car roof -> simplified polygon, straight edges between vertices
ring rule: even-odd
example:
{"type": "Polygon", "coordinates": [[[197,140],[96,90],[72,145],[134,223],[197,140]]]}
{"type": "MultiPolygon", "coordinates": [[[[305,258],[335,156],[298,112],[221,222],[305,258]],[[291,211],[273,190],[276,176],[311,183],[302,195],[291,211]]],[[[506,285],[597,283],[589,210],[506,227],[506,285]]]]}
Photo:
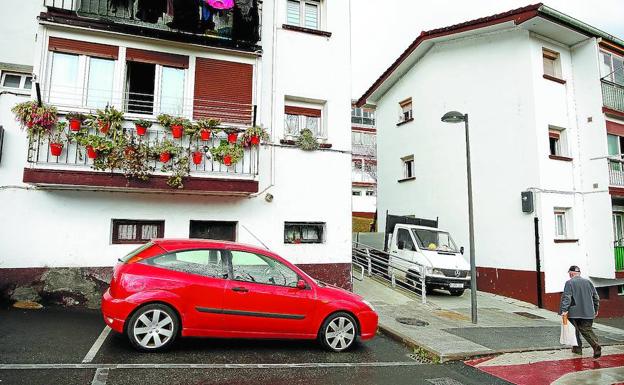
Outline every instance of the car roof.
{"type": "Polygon", "coordinates": [[[192,248],[210,248],[233,249],[254,252],[275,254],[270,251],[270,250],[252,245],[241,243],[221,240],[203,239],[192,239],[158,238],[151,241],[167,251],[173,251],[192,248]]]}

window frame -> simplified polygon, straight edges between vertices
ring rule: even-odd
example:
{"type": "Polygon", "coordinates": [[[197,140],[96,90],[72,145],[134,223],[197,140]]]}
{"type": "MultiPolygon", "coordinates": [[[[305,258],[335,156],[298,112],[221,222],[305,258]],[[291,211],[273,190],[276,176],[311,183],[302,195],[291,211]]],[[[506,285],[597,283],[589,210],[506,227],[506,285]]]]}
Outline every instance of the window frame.
{"type": "Polygon", "coordinates": [[[33,78],[32,74],[8,71],[1,71],[0,88],[6,88],[16,90],[20,90],[30,92],[32,89],[32,82],[33,78]],[[14,76],[20,76],[19,86],[17,87],[8,86],[4,85],[5,81],[7,75],[14,76]],[[31,88],[25,88],[26,81],[27,77],[31,79],[31,88]]]}
{"type": "Polygon", "coordinates": [[[224,262],[223,266],[225,269],[224,276],[211,276],[188,271],[179,270],[171,269],[164,265],[160,265],[149,262],[159,258],[164,257],[169,255],[188,252],[197,251],[216,251],[222,253],[227,250],[215,248],[191,248],[189,249],[182,249],[174,251],[167,252],[143,259],[138,263],[146,264],[167,270],[179,272],[185,274],[190,274],[204,278],[225,280],[230,279],[229,268],[229,264],[230,262],[226,257],[225,262],[220,253],[219,257],[224,262]]]}
{"type": "Polygon", "coordinates": [[[362,192],[359,190],[352,190],[352,196],[358,196],[358,197],[362,196],[362,192]]]}
{"type": "Polygon", "coordinates": [[[112,227],[111,236],[111,244],[142,244],[150,241],[153,239],[145,239],[141,238],[142,230],[142,226],[147,225],[157,225],[157,234],[156,238],[164,238],[165,220],[144,220],[122,219],[112,219],[111,222],[112,227]],[[137,226],[136,233],[136,238],[131,240],[125,239],[119,239],[119,225],[133,225],[137,226]]]}
{"type": "MultiPolygon", "coordinates": [[[[621,83],[616,82],[615,73],[618,71],[615,68],[615,61],[616,59],[622,62],[622,79],[624,80],[624,56],[621,56],[609,51],[603,50],[605,49],[600,49],[600,55],[604,55],[609,57],[609,67],[610,69],[608,74],[602,75],[602,79],[606,79],[611,82],[617,84],[624,85],[624,81],[621,83]]],[[[606,63],[601,61],[601,65],[606,63]]]]}
{"type": "Polygon", "coordinates": [[[561,56],[560,52],[555,51],[544,47],[542,47],[542,63],[543,75],[553,77],[558,79],[562,79],[561,56]],[[550,60],[552,63],[552,73],[547,73],[546,60],[550,60]]]}
{"type": "Polygon", "coordinates": [[[162,113],[162,94],[163,68],[170,68],[183,71],[184,76],[181,87],[182,91],[182,112],[178,114],[177,113],[165,112],[168,114],[176,116],[188,116],[188,110],[185,106],[186,90],[189,74],[189,68],[182,68],[155,63],[148,63],[155,66],[154,69],[154,83],[153,104],[152,113],[128,112],[129,91],[128,88],[129,84],[128,79],[128,63],[137,61],[129,60],[125,60],[124,63],[122,105],[123,103],[123,110],[126,115],[132,117],[156,117],[162,113]]]}
{"type": "Polygon", "coordinates": [[[414,156],[413,155],[409,155],[401,158],[402,164],[402,180],[406,180],[415,178],[414,160],[414,156]]]}
{"type": "Polygon", "coordinates": [[[285,24],[288,25],[303,28],[314,30],[322,30],[322,0],[286,0],[286,15],[285,24]],[[293,2],[299,3],[299,24],[294,24],[289,21],[288,14],[288,3],[293,2]],[[307,4],[314,5],[316,8],[317,25],[313,28],[306,25],[307,4]]]}
{"type": "Polygon", "coordinates": [[[285,110],[289,107],[298,108],[296,107],[316,110],[320,111],[320,116],[312,116],[299,113],[299,114],[288,113],[284,111],[284,136],[296,138],[300,136],[301,130],[307,128],[307,118],[318,119],[318,131],[315,136],[319,140],[328,140],[328,134],[326,130],[324,106],[319,104],[290,102],[286,100],[285,105],[285,110]],[[289,116],[297,118],[298,131],[295,133],[288,129],[287,120],[289,116]]]}
{"type": "Polygon", "coordinates": [[[554,208],[555,232],[555,240],[562,240],[571,239],[571,227],[569,222],[570,220],[570,210],[567,208],[554,208]],[[563,232],[562,234],[560,233],[559,222],[558,218],[562,218],[563,232]]]}
{"type": "Polygon", "coordinates": [[[230,257],[227,259],[228,269],[228,280],[236,282],[244,282],[248,284],[269,285],[269,286],[287,288],[295,288],[298,281],[304,279],[300,274],[285,263],[270,256],[263,254],[246,250],[234,249],[222,250],[230,253],[230,257]],[[277,283],[271,283],[255,281],[239,280],[235,279],[233,275],[234,267],[233,261],[234,257],[233,252],[247,253],[248,254],[254,255],[266,262],[270,267],[270,264],[265,260],[269,260],[274,263],[282,266],[290,271],[296,275],[296,280],[294,286],[275,284],[277,283]]]}
{"type": "Polygon", "coordinates": [[[402,123],[408,122],[412,120],[413,120],[413,105],[412,98],[410,97],[399,102],[400,115],[399,116],[399,124],[402,123]]]}
{"type": "Polygon", "coordinates": [[[326,243],[326,222],[306,222],[284,221],[284,244],[322,244],[326,243]],[[291,241],[287,239],[288,226],[298,226],[303,228],[305,226],[319,226],[319,236],[318,240],[307,240],[303,239],[303,233],[303,229],[299,230],[302,235],[302,238],[297,241],[294,239],[291,241]]]}

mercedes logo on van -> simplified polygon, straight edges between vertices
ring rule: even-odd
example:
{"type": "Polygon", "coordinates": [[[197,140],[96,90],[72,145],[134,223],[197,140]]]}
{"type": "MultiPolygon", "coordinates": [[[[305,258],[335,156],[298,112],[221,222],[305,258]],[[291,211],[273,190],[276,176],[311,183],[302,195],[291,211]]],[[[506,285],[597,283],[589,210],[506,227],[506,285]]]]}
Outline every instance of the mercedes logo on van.
{"type": "Polygon", "coordinates": [[[460,275],[460,270],[455,270],[455,277],[459,277],[460,275]]]}

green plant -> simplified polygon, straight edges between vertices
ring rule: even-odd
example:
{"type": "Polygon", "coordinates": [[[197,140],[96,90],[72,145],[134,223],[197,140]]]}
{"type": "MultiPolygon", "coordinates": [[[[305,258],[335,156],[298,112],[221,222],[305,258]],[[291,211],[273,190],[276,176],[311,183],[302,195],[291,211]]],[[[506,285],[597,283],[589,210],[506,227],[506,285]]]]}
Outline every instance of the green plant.
{"type": "Polygon", "coordinates": [[[213,130],[217,128],[220,124],[222,122],[218,119],[210,118],[204,118],[206,119],[201,119],[196,122],[196,126],[200,129],[206,129],[213,130]]]}
{"type": "Polygon", "coordinates": [[[146,144],[132,141],[123,148],[123,158],[121,164],[121,168],[123,171],[126,178],[131,178],[143,180],[148,180],[151,172],[154,172],[154,167],[150,165],[149,161],[150,149],[146,144]]]}
{"type": "Polygon", "coordinates": [[[161,170],[164,172],[168,172],[171,173],[167,180],[167,184],[171,187],[180,189],[184,188],[183,182],[184,178],[189,176],[190,170],[189,157],[186,155],[175,158],[173,161],[162,166],[161,170]]]}
{"type": "Polygon", "coordinates": [[[22,129],[26,128],[29,138],[36,134],[40,134],[51,133],[55,128],[56,124],[58,121],[58,113],[55,107],[46,105],[44,104],[40,106],[36,101],[28,101],[26,102],[16,104],[11,110],[14,114],[22,129]]]}
{"type": "Polygon", "coordinates": [[[219,145],[219,146],[211,148],[210,151],[214,159],[222,163],[226,164],[226,157],[229,157],[229,164],[235,164],[243,158],[244,152],[242,145],[235,143],[229,143],[226,141],[222,140],[219,145]]]}
{"type": "Polygon", "coordinates": [[[94,129],[101,129],[102,126],[109,125],[110,131],[108,131],[111,136],[116,136],[122,125],[124,118],[124,113],[111,106],[108,106],[104,109],[98,109],[94,115],[88,115],[85,120],[87,125],[94,129]]]}
{"type": "Polygon", "coordinates": [[[220,130],[226,134],[229,134],[238,133],[240,130],[236,128],[232,127],[225,127],[220,130]]]}
{"type": "Polygon", "coordinates": [[[311,151],[319,149],[319,144],[317,139],[312,132],[312,131],[306,128],[300,131],[300,135],[297,139],[296,143],[299,148],[306,151],[311,151]]]}
{"type": "Polygon", "coordinates": [[[67,124],[66,122],[57,122],[52,130],[48,132],[49,142],[52,143],[62,143],[68,140],[68,137],[66,131],[65,133],[65,128],[67,124]]]}
{"type": "Polygon", "coordinates": [[[246,129],[243,135],[243,141],[246,145],[250,145],[253,137],[256,137],[263,141],[267,141],[270,139],[269,135],[265,129],[259,126],[253,126],[246,129]]]}
{"type": "Polygon", "coordinates": [[[157,116],[157,120],[160,124],[169,129],[173,126],[178,125],[182,126],[186,129],[190,128],[192,125],[190,121],[186,118],[182,117],[175,117],[168,114],[161,114],[157,116]]]}
{"type": "Polygon", "coordinates": [[[66,120],[78,120],[82,122],[86,117],[87,116],[83,114],[78,112],[70,112],[65,115],[66,120]]]}
{"type": "Polygon", "coordinates": [[[134,121],[135,125],[140,126],[145,128],[149,128],[151,127],[153,123],[150,121],[142,119],[141,119],[134,121]]]}
{"type": "Polygon", "coordinates": [[[152,155],[157,156],[163,153],[168,153],[172,155],[172,156],[176,156],[180,154],[182,150],[182,148],[175,144],[172,140],[168,139],[164,139],[161,141],[157,142],[151,147],[151,151],[152,155]]]}
{"type": "Polygon", "coordinates": [[[91,134],[87,135],[74,135],[78,143],[83,146],[90,146],[99,153],[104,154],[110,153],[114,149],[115,145],[111,139],[98,135],[91,134]]]}

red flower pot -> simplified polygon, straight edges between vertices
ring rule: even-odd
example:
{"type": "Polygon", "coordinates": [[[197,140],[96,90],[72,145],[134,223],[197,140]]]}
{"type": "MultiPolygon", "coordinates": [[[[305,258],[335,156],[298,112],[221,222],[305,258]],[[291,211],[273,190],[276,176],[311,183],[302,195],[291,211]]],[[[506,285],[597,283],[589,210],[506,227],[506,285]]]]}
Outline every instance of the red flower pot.
{"type": "Polygon", "coordinates": [[[183,126],[179,125],[172,125],[171,128],[171,130],[173,138],[178,139],[182,137],[183,131],[183,126]]]}
{"type": "Polygon", "coordinates": [[[134,126],[136,127],[137,135],[142,136],[144,136],[146,134],[147,128],[137,124],[134,126]]]}
{"type": "Polygon", "coordinates": [[[230,166],[232,163],[232,159],[230,155],[225,155],[223,158],[223,164],[227,166],[230,166]]]}
{"type": "Polygon", "coordinates": [[[70,130],[76,132],[80,130],[81,126],[81,121],[78,119],[70,119],[69,124],[69,126],[70,130]]]}
{"type": "Polygon", "coordinates": [[[201,130],[200,132],[200,136],[202,141],[207,141],[209,140],[211,135],[211,131],[209,130],[201,130]]]}
{"type": "Polygon", "coordinates": [[[87,145],[86,148],[87,153],[87,157],[90,159],[94,159],[97,158],[97,151],[91,145],[87,145]]]}
{"type": "Polygon", "coordinates": [[[100,121],[98,122],[99,126],[99,129],[101,133],[106,134],[109,132],[110,128],[110,122],[100,121]]]}
{"type": "Polygon", "coordinates": [[[160,154],[160,162],[165,163],[169,162],[169,161],[171,158],[171,154],[167,152],[164,152],[160,154]]]}
{"type": "Polygon", "coordinates": [[[227,138],[228,142],[233,144],[237,142],[238,133],[229,133],[227,136],[227,138]]]}
{"type": "Polygon", "coordinates": [[[57,157],[61,155],[63,147],[63,144],[61,143],[50,143],[50,152],[52,156],[56,156],[57,157]]]}
{"type": "Polygon", "coordinates": [[[259,145],[260,141],[260,139],[258,135],[253,135],[250,140],[251,144],[254,145],[259,145]]]}
{"type": "Polygon", "coordinates": [[[129,146],[127,146],[124,150],[124,152],[125,156],[129,156],[133,154],[134,154],[135,150],[133,147],[129,146]]]}
{"type": "Polygon", "coordinates": [[[192,153],[192,160],[195,165],[200,165],[203,159],[203,153],[199,151],[196,151],[192,153]]]}

